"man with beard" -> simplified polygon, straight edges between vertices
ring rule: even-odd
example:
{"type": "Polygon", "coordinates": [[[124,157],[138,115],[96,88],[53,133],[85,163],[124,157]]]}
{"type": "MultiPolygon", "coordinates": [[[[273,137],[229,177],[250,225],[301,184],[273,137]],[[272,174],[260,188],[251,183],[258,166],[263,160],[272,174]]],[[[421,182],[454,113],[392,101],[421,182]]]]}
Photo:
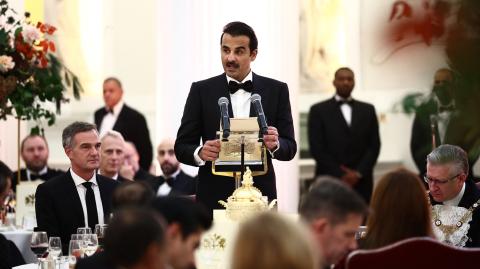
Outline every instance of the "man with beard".
{"type": "Polygon", "coordinates": [[[316,162],[316,176],[327,175],[339,178],[358,192],[368,204],[373,188],[373,172],[380,150],[380,143],[378,122],[374,106],[370,104],[353,99],[351,96],[355,83],[353,71],[347,67],[342,67],[335,72],[333,84],[336,89],[336,95],[332,98],[316,104],[311,107],[308,122],[308,134],[311,153],[316,162]]]}
{"type": "MultiPolygon", "coordinates": [[[[29,135],[24,138],[21,144],[21,156],[27,167],[20,170],[20,181],[30,181],[39,180],[46,181],[65,172],[51,168],[47,165],[49,154],[49,150],[47,142],[43,136],[37,135],[29,135]]],[[[12,188],[15,192],[16,189],[18,171],[14,171],[12,179],[12,188]]]]}
{"type": "Polygon", "coordinates": [[[268,170],[266,174],[254,177],[254,185],[270,200],[277,198],[276,185],[276,179],[272,159],[283,161],[288,161],[294,158],[297,149],[291,112],[288,87],[286,83],[282,82],[253,73],[250,66],[256,58],[258,51],[258,41],[253,29],[244,22],[229,22],[224,28],[220,40],[221,61],[225,73],[205,80],[192,83],[185,106],[175,145],[175,154],[179,161],[188,165],[199,166],[199,176],[196,198],[211,210],[221,207],[218,200],[226,200],[228,196],[232,194],[235,188],[235,182],[232,178],[212,174],[212,162],[218,158],[220,150],[220,140],[215,136],[219,128],[220,112],[218,106],[218,100],[222,97],[228,98],[230,104],[228,108],[230,118],[244,118],[256,116],[255,110],[251,105],[251,94],[260,94],[268,130],[262,137],[267,151],[267,162],[268,170]]]}
{"type": "Polygon", "coordinates": [[[180,168],[180,164],[175,155],[174,148],[175,140],[171,138],[167,138],[162,140],[157,149],[157,159],[160,165],[163,175],[152,180],[148,180],[157,195],[157,196],[176,195],[195,195],[196,191],[196,179],[184,173],[180,168]]]}

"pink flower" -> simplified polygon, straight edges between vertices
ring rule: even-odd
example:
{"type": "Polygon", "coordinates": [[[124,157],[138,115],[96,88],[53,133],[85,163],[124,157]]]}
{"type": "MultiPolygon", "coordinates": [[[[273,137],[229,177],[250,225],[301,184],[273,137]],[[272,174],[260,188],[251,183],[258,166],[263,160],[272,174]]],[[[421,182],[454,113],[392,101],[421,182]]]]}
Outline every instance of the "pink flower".
{"type": "Polygon", "coordinates": [[[24,25],[23,28],[22,34],[23,38],[26,43],[32,43],[35,41],[40,39],[41,38],[41,34],[39,30],[35,27],[31,25],[27,24],[28,25],[24,25]]]}
{"type": "Polygon", "coordinates": [[[3,55],[1,56],[0,57],[0,72],[5,73],[14,68],[15,64],[13,61],[12,57],[4,55],[3,55]]]}

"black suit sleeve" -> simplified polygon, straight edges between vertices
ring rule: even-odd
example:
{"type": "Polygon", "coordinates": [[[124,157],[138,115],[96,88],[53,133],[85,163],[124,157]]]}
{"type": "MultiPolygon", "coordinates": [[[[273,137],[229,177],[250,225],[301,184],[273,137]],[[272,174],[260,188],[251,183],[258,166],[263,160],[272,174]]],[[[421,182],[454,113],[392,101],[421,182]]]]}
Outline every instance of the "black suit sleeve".
{"type": "Polygon", "coordinates": [[[368,126],[371,126],[370,133],[368,141],[366,141],[367,145],[367,149],[364,154],[356,168],[357,171],[364,175],[370,174],[374,167],[378,157],[380,150],[380,145],[379,128],[378,121],[375,110],[374,106],[368,106],[368,114],[370,117],[371,124],[368,126]]]}
{"type": "Polygon", "coordinates": [[[277,123],[275,127],[277,128],[279,135],[279,141],[280,147],[274,154],[275,159],[283,161],[288,161],[294,158],[297,151],[297,146],[294,135],[294,129],[290,103],[289,98],[289,93],[287,84],[283,83],[280,89],[277,123]]]}
{"type": "Polygon", "coordinates": [[[45,183],[41,183],[37,188],[35,196],[35,205],[37,224],[37,231],[46,231],[49,237],[54,236],[61,236],[60,229],[55,210],[52,198],[48,188],[45,185],[45,183]]]}
{"type": "Polygon", "coordinates": [[[196,148],[200,145],[201,131],[203,126],[202,121],[200,90],[195,83],[192,83],[190,91],[185,105],[180,127],[179,128],[175,144],[175,153],[178,160],[182,163],[194,166],[198,166],[193,155],[196,148]]]}
{"type": "Polygon", "coordinates": [[[410,144],[410,148],[413,159],[415,163],[421,174],[426,170],[426,156],[430,153],[431,149],[431,135],[429,135],[431,132],[429,123],[425,122],[421,114],[417,113],[415,116],[412,127],[412,131],[410,144]]]}
{"type": "Polygon", "coordinates": [[[330,155],[326,149],[327,142],[325,136],[325,128],[321,113],[322,113],[318,106],[313,106],[310,110],[308,117],[308,136],[309,142],[310,152],[316,162],[317,166],[322,167],[321,171],[329,171],[328,174],[340,178],[344,173],[340,167],[340,163],[336,162],[334,157],[330,155]]]}
{"type": "Polygon", "coordinates": [[[137,149],[140,155],[140,165],[144,170],[149,171],[152,163],[153,155],[153,149],[146,120],[143,116],[140,116],[137,123],[136,136],[138,138],[135,142],[137,149]]]}

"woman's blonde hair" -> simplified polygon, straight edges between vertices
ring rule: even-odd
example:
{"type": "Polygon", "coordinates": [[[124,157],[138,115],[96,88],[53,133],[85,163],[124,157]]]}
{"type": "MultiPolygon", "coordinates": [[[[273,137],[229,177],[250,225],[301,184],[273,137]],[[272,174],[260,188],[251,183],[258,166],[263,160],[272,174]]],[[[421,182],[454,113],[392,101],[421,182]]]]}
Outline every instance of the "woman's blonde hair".
{"type": "Polygon", "coordinates": [[[296,223],[277,214],[268,212],[256,216],[242,224],[236,238],[232,260],[232,269],[309,269],[318,268],[319,262],[315,252],[311,237],[308,233],[308,228],[300,222],[296,223]]]}

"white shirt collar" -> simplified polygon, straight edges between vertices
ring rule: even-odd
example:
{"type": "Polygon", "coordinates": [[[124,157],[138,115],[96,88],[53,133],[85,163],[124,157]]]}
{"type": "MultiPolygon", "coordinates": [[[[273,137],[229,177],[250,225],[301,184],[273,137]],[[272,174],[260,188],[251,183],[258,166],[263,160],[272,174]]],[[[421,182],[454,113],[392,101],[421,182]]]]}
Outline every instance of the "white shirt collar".
{"type": "Polygon", "coordinates": [[[117,180],[119,175],[117,172],[113,177],[111,177],[107,176],[102,174],[100,169],[98,169],[98,174],[99,174],[106,177],[111,178],[115,180],[117,180]]]}
{"type": "Polygon", "coordinates": [[[450,200],[448,200],[443,202],[444,205],[454,206],[458,206],[464,194],[465,190],[465,184],[464,182],[461,191],[457,194],[458,195],[450,200]]]}
{"type": "Polygon", "coordinates": [[[87,181],[79,176],[70,168],[69,170],[76,186],[78,186],[85,182],[90,182],[94,184],[92,185],[98,185],[97,182],[96,177],[96,173],[94,172],[91,178],[87,181]]]}
{"type": "Polygon", "coordinates": [[[350,96],[348,98],[344,98],[340,96],[339,96],[337,93],[334,97],[336,101],[350,101],[354,99],[350,96]]]}
{"type": "MultiPolygon", "coordinates": [[[[118,116],[124,105],[124,102],[122,98],[113,108],[113,115],[118,116]]],[[[107,110],[110,108],[106,107],[107,110]]]]}
{"type": "Polygon", "coordinates": [[[234,81],[238,83],[243,83],[249,80],[253,82],[253,75],[252,75],[253,73],[251,69],[250,71],[245,78],[241,81],[237,81],[236,79],[232,78],[227,75],[226,74],[227,82],[228,83],[233,80],[234,81]]]}
{"type": "Polygon", "coordinates": [[[34,175],[43,175],[47,173],[48,172],[48,168],[46,165],[44,168],[37,173],[32,172],[32,171],[27,168],[26,169],[26,174],[28,179],[31,180],[32,173],[34,175]]]}

